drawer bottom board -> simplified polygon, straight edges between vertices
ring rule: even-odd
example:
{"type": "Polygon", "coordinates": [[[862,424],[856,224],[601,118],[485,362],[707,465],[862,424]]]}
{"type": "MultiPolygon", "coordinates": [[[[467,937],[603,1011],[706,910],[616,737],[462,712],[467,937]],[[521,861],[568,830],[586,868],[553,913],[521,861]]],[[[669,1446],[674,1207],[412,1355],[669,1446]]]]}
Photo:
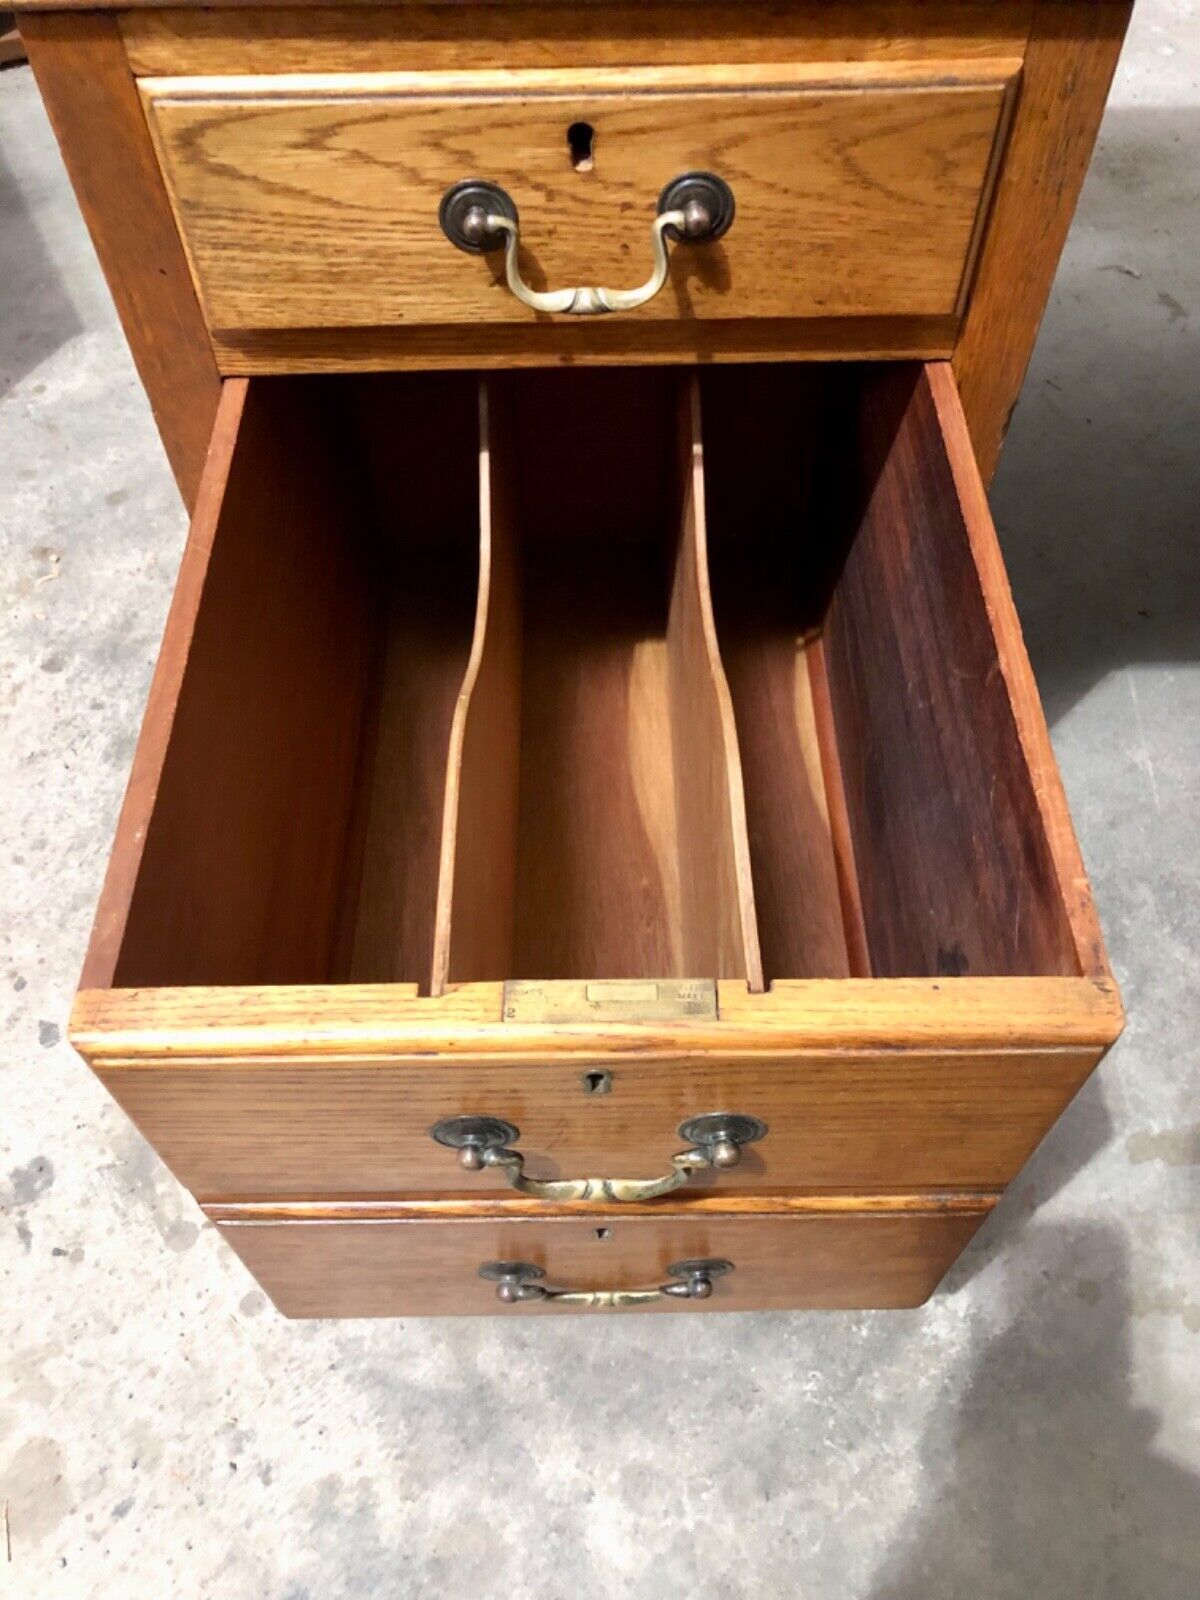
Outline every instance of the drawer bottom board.
{"type": "Polygon", "coordinates": [[[498,1205],[468,1214],[453,1204],[397,1211],[383,1206],[273,1207],[267,1215],[251,1206],[208,1208],[213,1221],[282,1313],[299,1318],[485,1314],[559,1314],[588,1308],[543,1301],[504,1304],[478,1270],[488,1262],[524,1262],[543,1270],[545,1286],[588,1292],[639,1289],[665,1282],[672,1263],[717,1257],[734,1268],[714,1281],[711,1297],[700,1300],[662,1298],[638,1310],[856,1309],[913,1307],[925,1301],[989,1213],[996,1196],[890,1197],[884,1201],[827,1199],[732,1212],[701,1201],[683,1210],[597,1208],[548,1218],[518,1206],[498,1205]]]}

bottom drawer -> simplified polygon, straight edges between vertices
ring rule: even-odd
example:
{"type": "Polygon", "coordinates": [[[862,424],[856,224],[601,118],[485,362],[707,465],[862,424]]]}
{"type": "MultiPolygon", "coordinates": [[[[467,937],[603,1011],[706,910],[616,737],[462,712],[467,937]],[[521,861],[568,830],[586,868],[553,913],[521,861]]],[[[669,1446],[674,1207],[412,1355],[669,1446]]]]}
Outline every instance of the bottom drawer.
{"type": "Polygon", "coordinates": [[[605,1307],[654,1310],[851,1309],[912,1307],[926,1300],[992,1208],[995,1196],[889,1197],[758,1203],[736,1212],[702,1200],[674,1210],[588,1207],[587,1216],[558,1214],[512,1202],[482,1209],[452,1202],[380,1206],[209,1207],[209,1215],[281,1312],[292,1317],[378,1317],[450,1314],[543,1314],[605,1307]],[[673,1291],[623,1302],[623,1295],[670,1285],[673,1291]],[[497,1263],[526,1269],[501,1275],[497,1263]],[[506,1300],[500,1292],[538,1296],[506,1300]]]}

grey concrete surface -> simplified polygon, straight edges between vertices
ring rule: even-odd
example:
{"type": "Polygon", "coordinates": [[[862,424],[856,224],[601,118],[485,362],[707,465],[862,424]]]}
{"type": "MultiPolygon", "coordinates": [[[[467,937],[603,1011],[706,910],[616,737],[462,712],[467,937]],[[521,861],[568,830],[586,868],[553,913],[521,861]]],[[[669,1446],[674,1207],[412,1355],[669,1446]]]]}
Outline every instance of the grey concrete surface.
{"type": "Polygon", "coordinates": [[[541,1600],[590,1595],[804,1596],[811,1600],[1189,1600],[1200,1596],[1200,1188],[1197,1078],[1200,784],[1200,16],[1180,0],[1143,0],[993,498],[1017,596],[1130,1020],[1126,1036],[1034,1158],[941,1293],[918,1313],[302,1325],[283,1322],[64,1043],[63,1031],[184,533],[184,519],[27,70],[0,75],[0,621],[2,990],[0,1404],[0,1596],[318,1600],[524,1593],[541,1600]]]}

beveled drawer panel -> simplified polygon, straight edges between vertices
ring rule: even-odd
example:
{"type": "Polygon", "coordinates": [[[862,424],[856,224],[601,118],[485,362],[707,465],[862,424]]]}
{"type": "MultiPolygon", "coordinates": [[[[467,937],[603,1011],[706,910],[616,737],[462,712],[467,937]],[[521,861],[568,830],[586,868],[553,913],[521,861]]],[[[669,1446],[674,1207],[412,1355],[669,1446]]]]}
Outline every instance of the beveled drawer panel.
{"type": "Polygon", "coordinates": [[[209,1214],[282,1313],[294,1317],[374,1317],[459,1314],[541,1315],[605,1309],[608,1296],[687,1280],[669,1272],[681,1263],[720,1263],[704,1299],[661,1295],[636,1306],[640,1311],[907,1308],[925,1301],[989,1212],[995,1197],[857,1198],[840,1205],[788,1207],[765,1201],[749,1212],[726,1212],[705,1204],[650,1215],[594,1211],[583,1217],[541,1217],[503,1212],[478,1217],[424,1206],[400,1212],[315,1206],[264,1215],[251,1208],[214,1208],[209,1214]],[[494,1263],[527,1264],[545,1275],[527,1280],[546,1288],[595,1296],[594,1304],[548,1299],[504,1304],[479,1267],[494,1263]]]}
{"type": "Polygon", "coordinates": [[[524,277],[538,290],[578,285],[632,288],[651,271],[651,229],[661,191],[679,174],[709,170],[728,182],[737,201],[733,227],[715,244],[676,244],[666,288],[641,309],[619,315],[653,323],[904,318],[954,320],[962,309],[1017,62],[838,64],[445,73],[376,73],[141,80],[144,104],[209,325],[221,335],[329,328],[533,327],[540,315],[515,299],[505,282],[502,251],[472,256],[452,247],[438,225],[441,197],[461,179],[487,178],[509,193],[519,213],[524,277]]]}

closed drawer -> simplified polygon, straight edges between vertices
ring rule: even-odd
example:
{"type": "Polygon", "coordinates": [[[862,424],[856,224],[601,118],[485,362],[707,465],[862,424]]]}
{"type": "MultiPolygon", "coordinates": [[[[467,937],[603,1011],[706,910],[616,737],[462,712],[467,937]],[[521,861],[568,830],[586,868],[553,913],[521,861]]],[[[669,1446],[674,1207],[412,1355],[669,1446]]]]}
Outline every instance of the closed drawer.
{"type": "MultiPolygon", "coordinates": [[[[510,327],[509,355],[544,314],[520,302],[506,285],[502,248],[471,255],[453,247],[438,222],[442,197],[462,180],[486,179],[504,189],[519,216],[521,274],[536,291],[573,286],[635,287],[651,272],[651,230],[661,193],[679,175],[706,170],[725,180],[735,203],[732,226],[715,242],[675,244],[665,288],[640,308],[616,314],[652,325],[898,318],[925,319],[925,342],[946,351],[964,304],[1018,62],[755,66],[142,79],[144,103],[202,304],[227,372],[272,350],[285,363],[290,346],[268,338],[288,330],[453,328],[458,357],[495,350],[494,331],[510,327]]],[[[580,318],[564,317],[558,334],[567,352],[580,318]]],[[[705,334],[684,335],[671,348],[700,350],[705,334]]]]}
{"type": "Polygon", "coordinates": [[[405,1212],[313,1206],[292,1213],[214,1208],[209,1215],[280,1310],[292,1317],[359,1317],[461,1314],[541,1315],[601,1309],[675,1310],[840,1309],[910,1307],[926,1300],[989,1212],[991,1197],[965,1202],[908,1201],[883,1196],[836,1209],[764,1205],[748,1216],[694,1206],[685,1212],[591,1212],[587,1217],[490,1215],[455,1217],[417,1206],[405,1212]],[[660,1285],[686,1285],[689,1262],[698,1277],[708,1263],[711,1295],[639,1295],[660,1285]],[[552,1297],[502,1302],[497,1295],[497,1277],[551,1291],[552,1297]],[[534,1272],[500,1274],[497,1265],[532,1267],[534,1272]],[[580,1298],[559,1300],[557,1290],[580,1298]]]}
{"type": "Polygon", "coordinates": [[[733,1112],[767,1125],[729,1169],[693,1162],[689,1188],[720,1191],[996,1189],[1009,1180],[1119,1031],[1121,1016],[949,369],[910,365],[517,375],[296,378],[228,383],[73,1020],[73,1041],[184,1182],[206,1201],[441,1193],[493,1197],[510,1181],[670,1175],[692,1117],[733,1112]],[[429,1134],[435,1122],[466,1116],[500,1120],[523,1162],[472,1170],[429,1134]]]}

